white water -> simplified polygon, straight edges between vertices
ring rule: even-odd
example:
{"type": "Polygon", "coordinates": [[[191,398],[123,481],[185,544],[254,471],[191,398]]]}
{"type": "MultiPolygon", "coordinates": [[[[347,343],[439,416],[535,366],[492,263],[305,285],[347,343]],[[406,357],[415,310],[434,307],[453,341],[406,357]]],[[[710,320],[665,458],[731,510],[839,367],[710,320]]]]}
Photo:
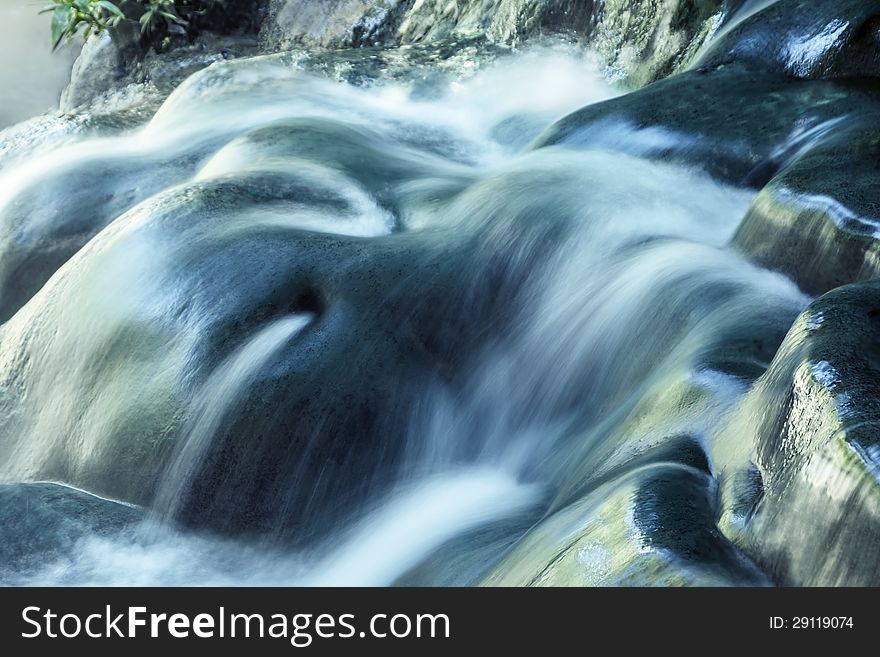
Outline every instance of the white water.
{"type": "MultiPolygon", "coordinates": [[[[604,434],[627,429],[626,424],[613,429],[634,407],[672,387],[694,386],[712,399],[699,408],[663,418],[634,432],[647,443],[680,433],[706,434],[745,389],[736,376],[714,371],[704,363],[706,356],[722,345],[725,332],[744,332],[772,328],[776,317],[794,317],[809,301],[790,280],[745,262],[726,247],[754,194],[718,184],[699,172],[604,152],[570,154],[556,152],[535,154],[529,165],[535,171],[552,156],[551,168],[565,170],[573,187],[589,186],[589,204],[571,212],[581,214],[577,232],[535,281],[513,338],[503,346],[490,351],[477,366],[462,393],[440,390],[420,407],[410,441],[413,477],[459,465],[476,463],[547,484],[565,478],[572,459],[571,444],[609,439],[604,434]]],[[[566,186],[565,195],[576,203],[586,200],[566,186]]],[[[472,210],[465,202],[460,212],[467,217],[472,210]]]]}
{"type": "Polygon", "coordinates": [[[514,477],[497,470],[464,469],[451,474],[431,476],[416,484],[412,483],[391,495],[389,501],[354,527],[350,533],[343,533],[338,539],[341,544],[313,567],[301,583],[310,586],[389,586],[446,542],[474,527],[517,513],[538,500],[540,492],[536,486],[522,484],[514,477]]]}
{"type": "MultiPolygon", "coordinates": [[[[95,158],[173,161],[195,144],[205,146],[196,163],[172,185],[160,184],[95,236],[5,326],[0,348],[0,415],[19,442],[3,446],[4,477],[13,482],[70,453],[69,475],[86,477],[115,453],[106,445],[120,426],[165,430],[173,418],[185,416],[183,435],[157,494],[157,515],[172,517],[224,421],[273,357],[297,342],[312,318],[304,314],[275,319],[234,346],[206,377],[195,365],[212,323],[269,265],[256,250],[243,273],[233,272],[220,293],[211,288],[213,250],[253,234],[342,235],[365,241],[398,239],[378,196],[387,192],[399,201],[403,233],[452,242],[448,235],[480,235],[486,258],[496,257],[507,276],[524,275],[512,326],[470,359],[455,386],[434,382],[413,410],[399,475],[309,550],[252,540],[233,541],[170,528],[157,519],[119,538],[85,537],[72,554],[25,580],[29,583],[130,584],[391,584],[457,538],[498,521],[519,517],[545,497],[561,499],[589,474],[683,432],[702,438],[744,390],[745,382],[713,360],[729,338],[756,335],[771,340],[808,301],[789,280],[748,264],[727,246],[754,193],[731,188],[698,171],[639,158],[657,139],[676,140],[677,134],[645,134],[623,123],[577,152],[555,147],[518,155],[518,146],[495,136],[499,122],[524,115],[542,126],[582,105],[614,95],[587,61],[539,52],[450,85],[436,102],[412,98],[406,85],[361,90],[303,75],[269,59],[214,67],[181,87],[147,127],[132,135],[75,144],[4,174],[2,210],[49,173],[86,166],[95,158]],[[244,133],[295,119],[320,119],[378,134],[386,155],[411,166],[411,176],[370,189],[339,164],[249,150],[244,133]],[[235,187],[221,187],[236,176],[269,171],[344,200],[347,210],[335,212],[297,200],[238,207],[235,187]],[[216,182],[226,204],[187,214],[199,191],[216,182]],[[188,322],[186,310],[203,295],[219,313],[188,322]],[[423,192],[445,186],[462,188],[444,203],[423,192]],[[121,336],[129,340],[115,362],[108,347],[121,336]],[[525,271],[532,253],[547,250],[539,265],[525,271]],[[432,150],[419,142],[427,133],[444,147],[432,150]],[[190,289],[187,276],[203,276],[190,289]],[[97,381],[95,393],[82,382],[97,381]]],[[[46,218],[37,213],[9,232],[28,235],[44,230],[46,218]]],[[[146,481],[155,473],[140,461],[125,465],[146,481]]],[[[383,372],[365,372],[363,386],[370,386],[383,372]]],[[[468,298],[454,299],[467,312],[468,298]]]]}
{"type": "Polygon", "coordinates": [[[310,553],[290,553],[277,548],[184,533],[150,521],[121,538],[88,537],[80,541],[71,553],[43,566],[25,580],[12,583],[32,585],[111,586],[390,586],[445,542],[474,527],[515,514],[538,500],[538,488],[518,483],[513,477],[494,471],[473,469],[437,477],[402,487],[350,529],[310,553]]]}
{"type": "Polygon", "coordinates": [[[154,508],[166,518],[176,515],[183,495],[208,450],[213,439],[230,409],[244,393],[249,383],[281,348],[308,326],[313,317],[306,315],[294,315],[274,321],[259,331],[244,345],[230,357],[210,376],[193,402],[187,429],[169,468],[164,475],[154,503],[154,508]]]}

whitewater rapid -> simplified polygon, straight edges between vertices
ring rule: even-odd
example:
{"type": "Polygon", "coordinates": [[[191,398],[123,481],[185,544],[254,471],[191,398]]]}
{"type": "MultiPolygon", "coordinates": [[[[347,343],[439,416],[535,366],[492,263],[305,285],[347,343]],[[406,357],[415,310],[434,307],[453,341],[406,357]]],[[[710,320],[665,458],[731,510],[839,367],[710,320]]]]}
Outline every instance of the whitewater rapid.
{"type": "MultiPolygon", "coordinates": [[[[3,577],[24,584],[228,584],[389,585],[397,583],[508,583],[494,568],[501,562],[509,577],[549,550],[542,542],[599,531],[578,553],[581,583],[619,584],[615,562],[651,533],[640,510],[627,507],[646,483],[669,475],[711,487],[711,468],[663,458],[637,463],[672,444],[710,452],[713,430],[763,370],[791,323],[810,300],[788,279],[748,263],[729,244],[756,191],[723,184],[699,169],[648,160],[658,144],[681,143],[677,134],[611,121],[579,148],[527,149],[546,127],[573,110],[618,95],[587,58],[563,49],[537,49],[438,83],[428,99],[403,82],[358,88],[314,77],[275,57],[216,64],[181,85],[148,124],[129,134],[76,142],[0,170],[0,255],[37,275],[28,299],[11,300],[0,340],[0,471],[3,483],[55,480],[145,509],[143,520],[114,535],[85,534],[69,552],[35,569],[3,577]],[[104,178],[109,190],[77,189],[86,171],[104,178]],[[362,390],[373,406],[367,420],[356,414],[362,390]],[[600,519],[609,500],[620,510],[614,521],[600,519]],[[59,235],[70,252],[42,250],[59,235]],[[343,334],[348,346],[338,357],[331,346],[343,334]],[[352,382],[337,395],[327,381],[352,382]],[[331,394],[332,414],[318,403],[331,394]],[[278,404],[296,399],[288,414],[278,404]]],[[[745,558],[725,546],[723,559],[739,564],[708,581],[728,583],[763,581],[745,558]]],[[[699,568],[661,550],[659,563],[687,574],[699,568]]]]}

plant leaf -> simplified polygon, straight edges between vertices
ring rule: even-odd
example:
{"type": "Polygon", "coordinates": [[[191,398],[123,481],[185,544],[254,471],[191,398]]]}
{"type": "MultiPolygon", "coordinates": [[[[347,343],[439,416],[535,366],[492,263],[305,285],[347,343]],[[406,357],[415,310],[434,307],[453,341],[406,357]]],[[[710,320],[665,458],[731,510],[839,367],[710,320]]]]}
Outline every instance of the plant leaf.
{"type": "Polygon", "coordinates": [[[58,6],[52,14],[51,31],[53,46],[53,50],[57,49],[64,37],[69,36],[70,32],[71,20],[75,14],[75,9],[68,6],[58,6]]]}
{"type": "Polygon", "coordinates": [[[139,22],[141,26],[141,33],[144,34],[148,31],[152,22],[153,16],[153,11],[151,10],[145,13],[140,17],[139,22]]]}
{"type": "Polygon", "coordinates": [[[114,4],[106,0],[98,0],[97,5],[98,5],[117,17],[124,18],[124,13],[114,4]]]}
{"type": "Polygon", "coordinates": [[[161,14],[164,18],[170,22],[176,23],[183,26],[187,25],[186,21],[180,17],[169,12],[162,11],[161,14]]]}

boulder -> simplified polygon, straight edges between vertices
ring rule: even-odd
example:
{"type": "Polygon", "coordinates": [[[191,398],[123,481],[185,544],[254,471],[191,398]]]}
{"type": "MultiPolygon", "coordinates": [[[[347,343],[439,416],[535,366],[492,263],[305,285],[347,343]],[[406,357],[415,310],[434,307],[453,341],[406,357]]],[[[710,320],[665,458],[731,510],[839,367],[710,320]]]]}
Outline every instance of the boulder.
{"type": "Polygon", "coordinates": [[[491,42],[519,45],[530,39],[556,35],[591,45],[614,75],[627,78],[637,86],[667,75],[685,66],[724,15],[722,0],[657,3],[653,0],[639,0],[634,7],[632,0],[609,0],[600,3],[590,0],[482,0],[476,2],[433,0],[332,0],[320,3],[302,0],[272,0],[268,16],[262,27],[260,39],[263,51],[270,52],[300,47],[340,48],[376,45],[391,46],[452,40],[485,39],[491,42]]]}
{"type": "Polygon", "coordinates": [[[849,114],[826,134],[814,135],[816,142],[786,166],[760,192],[733,239],[736,247],[761,265],[785,273],[811,294],[822,294],[844,284],[880,277],[880,192],[875,183],[880,175],[880,139],[876,130],[880,113],[849,114]]]}
{"type": "MultiPolygon", "coordinates": [[[[315,106],[352,93],[331,82],[301,75],[278,62],[260,61],[212,66],[177,89],[137,140],[158,158],[129,158],[114,140],[90,143],[83,158],[66,160],[66,184],[83,190],[83,208],[96,188],[83,183],[102,160],[113,173],[97,207],[110,223],[68,259],[4,325],[0,342],[0,459],[6,480],[53,479],[134,503],[157,503],[157,509],[189,524],[233,532],[257,531],[303,542],[363,503],[368,493],[388,485],[399,462],[415,397],[429,385],[450,380],[512,308],[517,279],[506,270],[529,271],[559,227],[552,221],[526,231],[516,259],[490,248],[507,230],[516,236],[514,220],[473,222],[467,213],[446,229],[429,209],[473,180],[471,168],[451,157],[458,146],[422,129],[418,121],[380,121],[355,104],[332,120],[315,119],[315,106]],[[194,436],[197,457],[166,495],[166,471],[194,436]],[[204,420],[201,400],[214,385],[230,391],[227,404],[215,404],[220,420],[204,420]],[[225,385],[224,371],[238,372],[236,355],[261,353],[260,368],[225,385]],[[262,339],[290,317],[303,324],[263,353],[262,339]],[[404,196],[411,213],[424,206],[418,231],[400,232],[409,217],[398,211],[404,196]],[[420,192],[407,186],[415,178],[445,182],[420,192]],[[174,154],[160,136],[168,134],[184,151],[174,154]],[[181,117],[203,117],[176,133],[181,117]],[[138,202],[128,183],[148,196],[138,202]]],[[[38,233],[46,216],[37,201],[18,226],[38,233]]],[[[73,232],[75,216],[58,211],[56,229],[73,232]]],[[[39,185],[26,192],[39,199],[39,185]]]]}
{"type": "Polygon", "coordinates": [[[260,43],[264,52],[275,52],[297,48],[340,48],[349,45],[376,45],[380,39],[378,32],[392,16],[399,2],[395,0],[327,0],[320,2],[312,2],[301,0],[271,0],[269,10],[260,32],[260,43]]]}
{"type": "Polygon", "coordinates": [[[796,321],[769,368],[736,407],[711,441],[713,457],[722,479],[719,528],[779,584],[796,586],[877,585],[880,581],[880,383],[880,284],[869,282],[841,287],[814,301],[796,321]]]}
{"type": "Polygon", "coordinates": [[[778,0],[742,22],[712,43],[696,65],[710,68],[734,62],[748,62],[774,72],[801,78],[820,79],[874,77],[880,76],[880,7],[874,2],[862,0],[778,0]]]}
{"type": "MultiPolygon", "coordinates": [[[[631,88],[637,88],[685,69],[730,13],[728,6],[732,3],[721,0],[677,0],[670,2],[657,2],[653,0],[606,0],[596,4],[592,21],[595,27],[587,34],[587,43],[607,66],[607,75],[623,81],[631,88]]],[[[568,21],[564,14],[559,17],[561,24],[568,21]]]]}
{"type": "Polygon", "coordinates": [[[75,550],[79,541],[86,538],[114,538],[131,529],[144,518],[143,511],[139,508],[100,498],[82,491],[52,483],[0,484],[0,582],[7,585],[28,583],[30,578],[56,561],[75,560],[75,550]]]}
{"type": "Polygon", "coordinates": [[[734,63],[714,69],[693,70],[660,81],[626,95],[586,107],[565,117],[546,130],[533,144],[534,149],[556,145],[571,148],[611,149],[703,168],[716,177],[740,185],[761,188],[792,160],[850,117],[874,117],[880,107],[874,86],[869,83],[801,80],[769,73],[750,64],[734,63]]]}
{"type": "Polygon", "coordinates": [[[699,446],[686,437],[667,439],[665,447],[647,455],[576,501],[539,522],[483,579],[484,586],[757,586],[770,584],[769,579],[715,528],[715,485],[706,457],[699,446]]]}
{"type": "Polygon", "coordinates": [[[61,110],[67,112],[88,103],[105,94],[118,91],[126,77],[141,55],[140,33],[137,24],[133,21],[124,21],[116,27],[105,31],[88,40],[74,63],[70,82],[62,94],[61,110]]]}

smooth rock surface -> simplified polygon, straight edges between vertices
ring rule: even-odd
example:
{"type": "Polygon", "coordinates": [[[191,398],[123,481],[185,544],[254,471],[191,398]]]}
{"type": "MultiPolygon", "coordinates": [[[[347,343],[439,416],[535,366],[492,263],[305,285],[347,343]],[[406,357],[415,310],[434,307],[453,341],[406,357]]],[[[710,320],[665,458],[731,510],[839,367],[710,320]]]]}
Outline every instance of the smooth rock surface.
{"type": "Polygon", "coordinates": [[[483,585],[502,586],[683,586],[768,585],[767,577],[723,537],[715,526],[715,483],[700,447],[686,438],[672,438],[666,446],[631,464],[629,472],[598,486],[582,498],[545,519],[532,529],[483,581],[483,585]]]}
{"type": "Polygon", "coordinates": [[[734,62],[749,62],[767,69],[800,78],[823,79],[865,77],[877,77],[880,73],[880,4],[872,0],[777,0],[735,27],[712,44],[695,65],[710,68],[734,62]]]}
{"type": "Polygon", "coordinates": [[[51,483],[34,483],[30,484],[0,484],[0,583],[7,585],[19,584],[32,574],[40,571],[56,560],[73,560],[77,542],[90,537],[113,538],[130,529],[143,518],[143,511],[138,508],[103,499],[78,490],[51,483]]]}
{"type": "Polygon", "coordinates": [[[761,188],[794,157],[850,115],[868,115],[876,113],[880,99],[872,86],[838,82],[797,80],[774,75],[740,64],[733,64],[714,71],[692,71],[671,77],[626,95],[584,108],[559,121],[536,140],[534,147],[559,145],[571,148],[606,148],[702,167],[714,175],[737,184],[761,188]],[[631,130],[637,131],[637,139],[622,139],[631,130]]]}
{"type": "Polygon", "coordinates": [[[876,128],[880,119],[880,113],[851,113],[845,117],[844,123],[790,163],[762,189],[734,238],[734,244],[756,262],[787,274],[805,290],[813,294],[821,294],[841,285],[880,277],[880,190],[876,183],[880,174],[880,141],[876,128]]]}
{"type": "Polygon", "coordinates": [[[875,282],[840,287],[817,300],[798,318],[770,367],[739,404],[714,439],[714,455],[723,478],[720,527],[727,537],[753,558],[777,583],[796,586],[877,585],[880,580],[880,423],[880,286],[875,282]]]}

